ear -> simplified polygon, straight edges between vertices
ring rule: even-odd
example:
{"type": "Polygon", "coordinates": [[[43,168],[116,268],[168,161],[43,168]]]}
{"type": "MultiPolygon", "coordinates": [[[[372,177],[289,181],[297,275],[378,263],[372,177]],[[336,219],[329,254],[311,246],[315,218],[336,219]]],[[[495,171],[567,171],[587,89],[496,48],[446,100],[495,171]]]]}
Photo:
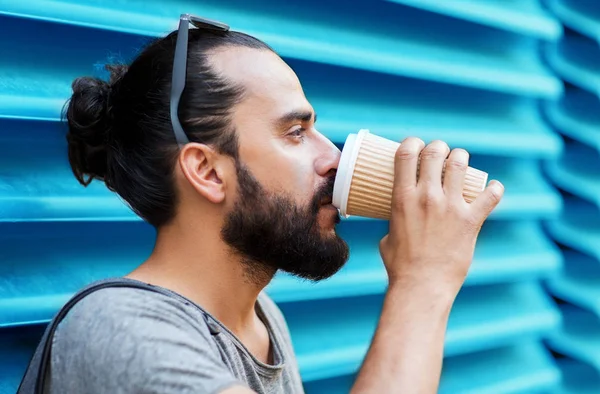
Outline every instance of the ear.
{"type": "Polygon", "coordinates": [[[178,161],[184,176],[195,190],[209,201],[216,204],[223,202],[225,198],[225,190],[223,169],[220,165],[219,158],[220,154],[210,147],[204,144],[194,143],[188,143],[181,150],[178,161]]]}

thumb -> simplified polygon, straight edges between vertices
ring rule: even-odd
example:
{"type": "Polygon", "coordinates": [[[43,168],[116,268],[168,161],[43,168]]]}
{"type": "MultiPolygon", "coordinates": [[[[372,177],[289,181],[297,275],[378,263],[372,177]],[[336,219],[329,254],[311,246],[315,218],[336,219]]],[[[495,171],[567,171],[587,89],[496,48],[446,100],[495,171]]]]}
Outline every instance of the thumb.
{"type": "Polygon", "coordinates": [[[503,184],[496,180],[492,180],[485,189],[471,204],[472,207],[477,213],[481,223],[485,221],[487,218],[500,202],[504,194],[504,188],[503,184]]]}

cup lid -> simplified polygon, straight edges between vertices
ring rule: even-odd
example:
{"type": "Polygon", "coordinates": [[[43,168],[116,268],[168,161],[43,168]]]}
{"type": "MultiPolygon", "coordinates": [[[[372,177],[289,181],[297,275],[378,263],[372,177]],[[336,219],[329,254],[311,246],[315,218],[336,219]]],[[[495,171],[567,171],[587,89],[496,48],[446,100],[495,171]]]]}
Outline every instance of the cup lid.
{"type": "Polygon", "coordinates": [[[346,212],[349,193],[353,174],[360,147],[365,135],[369,133],[369,131],[365,129],[358,131],[358,134],[349,134],[343,147],[335,179],[332,201],[333,205],[340,210],[340,215],[344,217],[349,217],[346,212]]]}

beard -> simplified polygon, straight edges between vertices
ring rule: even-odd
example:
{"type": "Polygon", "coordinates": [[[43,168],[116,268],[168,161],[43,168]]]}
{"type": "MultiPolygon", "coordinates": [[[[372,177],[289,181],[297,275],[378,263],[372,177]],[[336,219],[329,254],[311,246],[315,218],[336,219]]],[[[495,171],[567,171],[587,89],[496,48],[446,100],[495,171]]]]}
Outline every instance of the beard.
{"type": "MultiPolygon", "coordinates": [[[[250,277],[259,280],[280,270],[305,279],[319,281],[330,277],[340,270],[349,257],[349,248],[346,242],[336,234],[322,234],[318,221],[318,215],[323,199],[332,196],[334,180],[333,176],[316,191],[310,202],[305,206],[299,206],[291,196],[267,192],[258,181],[238,159],[235,163],[239,190],[238,197],[231,212],[227,215],[221,234],[224,241],[237,253],[241,256],[250,277]]],[[[339,223],[340,219],[338,214],[334,222],[339,223]]]]}

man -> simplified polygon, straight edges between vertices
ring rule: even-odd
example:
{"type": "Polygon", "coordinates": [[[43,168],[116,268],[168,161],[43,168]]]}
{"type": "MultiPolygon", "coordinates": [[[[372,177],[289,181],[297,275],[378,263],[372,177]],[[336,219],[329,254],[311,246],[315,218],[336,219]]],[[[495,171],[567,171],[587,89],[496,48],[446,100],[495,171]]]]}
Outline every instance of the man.
{"type": "MultiPolygon", "coordinates": [[[[138,214],[157,229],[156,245],[151,256],[123,280],[130,283],[146,283],[165,290],[164,294],[129,288],[108,288],[94,292],[76,304],[54,334],[47,393],[301,393],[303,389],[284,317],[263,291],[278,269],[317,281],[336,273],[348,258],[348,246],[334,231],[340,217],[330,202],[340,151],[315,128],[316,116],[294,72],[265,43],[219,24],[183,16],[179,30],[149,45],[128,67],[112,67],[111,83],[92,78],[77,78],[67,112],[69,157],[74,174],[83,185],[97,178],[120,195],[138,214]],[[188,30],[189,19],[200,28],[188,30]]],[[[466,276],[481,225],[500,200],[504,188],[495,181],[471,204],[464,202],[461,192],[469,156],[462,150],[452,150],[440,140],[427,145],[413,137],[403,141],[397,153],[392,215],[389,232],[379,246],[390,280],[379,325],[352,391],[358,393],[434,393],[437,389],[443,354],[444,335],[451,305],[466,276]],[[443,185],[442,169],[448,159],[443,185]],[[420,157],[420,176],[416,175],[420,157]]]]}

